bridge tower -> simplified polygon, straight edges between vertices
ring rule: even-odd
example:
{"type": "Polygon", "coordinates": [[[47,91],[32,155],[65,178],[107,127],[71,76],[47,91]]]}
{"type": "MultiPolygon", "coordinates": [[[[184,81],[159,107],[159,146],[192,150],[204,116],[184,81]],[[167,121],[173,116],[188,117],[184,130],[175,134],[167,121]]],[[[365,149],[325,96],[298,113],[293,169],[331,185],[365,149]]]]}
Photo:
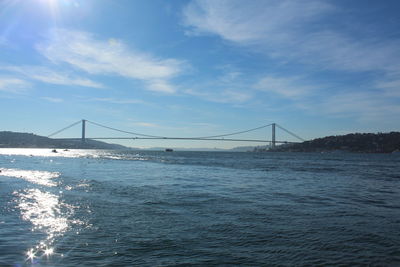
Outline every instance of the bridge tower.
{"type": "Polygon", "coordinates": [[[85,137],[85,132],[86,120],[84,119],[82,119],[82,140],[81,138],[82,142],[83,143],[85,143],[86,142],[85,137]]]}
{"type": "Polygon", "coordinates": [[[275,148],[276,144],[276,134],[275,136],[276,132],[276,123],[272,123],[272,142],[271,144],[272,148],[275,148]]]}

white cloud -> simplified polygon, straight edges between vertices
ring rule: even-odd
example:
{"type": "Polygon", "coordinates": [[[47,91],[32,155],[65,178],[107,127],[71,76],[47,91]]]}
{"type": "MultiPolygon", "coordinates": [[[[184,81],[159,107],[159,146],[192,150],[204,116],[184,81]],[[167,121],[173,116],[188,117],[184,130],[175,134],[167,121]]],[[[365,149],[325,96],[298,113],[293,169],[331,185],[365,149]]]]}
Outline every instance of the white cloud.
{"type": "Polygon", "coordinates": [[[376,84],[376,87],[382,89],[387,96],[390,97],[400,97],[400,79],[389,79],[387,80],[381,81],[376,84]]]}
{"type": "Polygon", "coordinates": [[[229,71],[225,73],[219,78],[222,83],[234,83],[242,74],[241,72],[237,71],[229,71]]]}
{"type": "Polygon", "coordinates": [[[316,0],[311,0],[303,2],[295,1],[271,1],[265,0],[257,1],[223,0],[219,1],[209,0],[203,1],[192,1],[184,10],[185,23],[189,26],[192,32],[198,34],[207,33],[216,34],[227,40],[243,44],[265,43],[267,41],[287,41],[290,37],[287,31],[296,29],[299,23],[310,20],[333,8],[325,2],[316,0]]]}
{"type": "Polygon", "coordinates": [[[176,89],[171,85],[167,82],[163,80],[153,80],[149,82],[148,81],[147,89],[151,91],[161,92],[166,93],[175,93],[176,91],[176,89]]]}
{"type": "Polygon", "coordinates": [[[47,101],[50,102],[55,103],[59,103],[63,102],[63,99],[59,98],[49,97],[42,97],[42,99],[47,101]]]}
{"type": "Polygon", "coordinates": [[[168,81],[177,75],[182,71],[183,62],[175,59],[161,59],[142,52],[136,51],[126,46],[123,42],[113,39],[107,40],[100,40],[90,33],[60,29],[54,30],[49,41],[38,46],[38,50],[51,61],[55,63],[67,63],[76,68],[91,74],[110,75],[122,76],[122,77],[140,80],[150,84],[149,89],[155,91],[166,93],[171,93],[175,92],[171,87],[167,88],[168,81]]]}
{"type": "MultiPolygon", "coordinates": [[[[301,43],[291,54],[292,57],[299,60],[304,63],[318,65],[326,68],[349,71],[382,71],[388,73],[400,70],[400,63],[396,59],[400,54],[400,42],[394,41],[384,41],[378,42],[375,40],[358,40],[340,33],[332,31],[325,31],[306,35],[302,38],[301,43]]],[[[281,56],[284,56],[282,52],[281,56]]]]}
{"type": "Polygon", "coordinates": [[[240,103],[245,102],[251,99],[252,98],[252,94],[248,92],[233,90],[224,90],[221,94],[221,102],[227,102],[240,103]]]}
{"type": "Polygon", "coordinates": [[[288,77],[282,78],[284,77],[265,76],[256,83],[255,88],[261,91],[275,93],[286,98],[297,98],[306,96],[310,94],[315,88],[311,86],[303,85],[301,80],[298,78],[288,77]]]}
{"type": "MultiPolygon", "coordinates": [[[[273,63],[285,65],[295,64],[297,73],[301,73],[299,66],[305,66],[307,72],[294,77],[289,74],[267,75],[256,82],[252,88],[269,93],[273,93],[293,101],[296,108],[337,116],[351,116],[364,120],[383,120],[387,116],[393,118],[400,115],[400,107],[394,103],[400,95],[400,40],[392,38],[388,39],[368,35],[367,25],[358,28],[356,35],[352,32],[357,26],[338,28],[336,23],[330,24],[330,20],[343,16],[344,12],[334,6],[335,2],[319,0],[304,1],[274,0],[254,0],[250,1],[232,0],[194,0],[189,3],[183,11],[184,21],[188,33],[192,35],[215,35],[239,47],[266,56],[265,59],[272,59],[273,63]],[[366,74],[369,80],[363,80],[364,87],[349,88],[348,93],[331,93],[327,89],[344,83],[348,76],[342,81],[336,72],[328,72],[338,78],[337,82],[320,87],[309,78],[322,70],[339,71],[346,75],[350,74],[353,81],[360,79],[360,74],[366,74]],[[379,78],[379,82],[373,80],[379,78]]],[[[219,96],[206,94],[204,97],[218,100],[219,96]]],[[[201,94],[192,90],[192,93],[201,94]]]]}
{"type": "Polygon", "coordinates": [[[184,10],[185,23],[192,34],[212,34],[236,44],[253,48],[271,57],[313,65],[319,68],[349,71],[369,71],[373,70],[389,72],[400,70],[400,63],[397,59],[400,55],[400,41],[355,38],[341,29],[331,29],[327,27],[323,30],[316,26],[331,12],[336,11],[335,7],[322,0],[298,1],[281,0],[283,1],[265,0],[256,1],[224,0],[218,1],[206,0],[204,1],[192,1],[184,10]]]}
{"type": "Polygon", "coordinates": [[[132,124],[136,126],[147,127],[152,128],[159,127],[159,125],[153,123],[143,122],[136,122],[132,124]]]}
{"type": "Polygon", "coordinates": [[[309,103],[301,107],[308,110],[313,113],[326,114],[336,117],[353,117],[360,121],[372,123],[378,123],[387,122],[391,120],[397,120],[400,115],[400,106],[393,102],[388,100],[385,96],[383,96],[378,92],[349,92],[345,93],[338,93],[320,100],[319,102],[309,103]]]}
{"type": "Polygon", "coordinates": [[[253,96],[251,92],[248,92],[236,90],[232,90],[228,89],[217,92],[201,91],[193,89],[188,89],[184,91],[186,94],[198,97],[204,99],[208,101],[220,103],[225,103],[238,104],[243,103],[251,99],[253,96]]]}
{"type": "Polygon", "coordinates": [[[0,91],[12,93],[24,93],[31,85],[30,83],[20,79],[14,78],[4,77],[0,77],[0,91]]]}
{"type": "Polygon", "coordinates": [[[93,81],[89,79],[79,77],[67,73],[59,72],[50,69],[45,67],[31,66],[0,66],[0,69],[17,73],[21,74],[31,79],[37,80],[46,83],[62,85],[78,86],[98,88],[102,88],[105,87],[101,84],[93,81]]]}
{"type": "Polygon", "coordinates": [[[107,98],[93,98],[88,100],[98,102],[103,102],[115,104],[144,104],[145,102],[139,99],[125,99],[107,98]]]}
{"type": "Polygon", "coordinates": [[[247,77],[243,77],[243,73],[241,72],[234,66],[228,64],[213,67],[217,70],[218,74],[204,82],[199,80],[188,83],[187,87],[188,89],[182,91],[183,93],[209,101],[219,103],[242,104],[252,99],[254,90],[248,88],[249,86],[247,81],[247,77]]]}

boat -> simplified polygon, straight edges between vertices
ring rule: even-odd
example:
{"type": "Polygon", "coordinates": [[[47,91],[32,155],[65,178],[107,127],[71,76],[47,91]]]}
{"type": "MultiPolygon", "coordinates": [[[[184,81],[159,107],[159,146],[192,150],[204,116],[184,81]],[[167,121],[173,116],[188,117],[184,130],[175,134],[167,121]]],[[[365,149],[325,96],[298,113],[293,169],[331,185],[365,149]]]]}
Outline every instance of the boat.
{"type": "Polygon", "coordinates": [[[169,148],[165,149],[165,152],[173,152],[173,149],[169,148]]]}
{"type": "Polygon", "coordinates": [[[57,153],[59,152],[55,149],[53,149],[52,151],[53,153],[57,153]]]}

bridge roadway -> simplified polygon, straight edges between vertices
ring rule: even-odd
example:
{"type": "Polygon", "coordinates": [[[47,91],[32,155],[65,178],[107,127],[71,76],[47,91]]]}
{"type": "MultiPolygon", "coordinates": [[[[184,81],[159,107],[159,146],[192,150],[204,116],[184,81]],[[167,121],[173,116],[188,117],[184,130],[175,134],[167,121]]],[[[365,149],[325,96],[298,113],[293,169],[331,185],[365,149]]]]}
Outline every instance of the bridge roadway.
{"type": "MultiPolygon", "coordinates": [[[[118,139],[125,140],[186,140],[217,141],[228,141],[249,142],[262,142],[267,143],[274,142],[271,140],[248,139],[243,139],[221,138],[201,138],[179,137],[156,137],[158,138],[152,137],[87,137],[84,139],[95,140],[114,140],[118,139]]],[[[275,143],[287,144],[291,144],[298,143],[300,142],[287,141],[283,141],[275,140],[275,143]]],[[[81,140],[81,138],[54,138],[57,140],[81,140]]]]}

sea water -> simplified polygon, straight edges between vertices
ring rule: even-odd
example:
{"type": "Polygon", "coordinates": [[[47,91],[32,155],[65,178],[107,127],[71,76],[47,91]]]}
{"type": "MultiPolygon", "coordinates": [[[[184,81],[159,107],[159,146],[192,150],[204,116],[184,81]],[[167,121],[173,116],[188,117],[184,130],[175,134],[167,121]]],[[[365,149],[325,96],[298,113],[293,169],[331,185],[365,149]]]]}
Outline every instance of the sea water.
{"type": "Polygon", "coordinates": [[[269,153],[176,152],[73,150],[53,152],[49,149],[0,149],[0,266],[400,266],[400,156],[371,154],[269,153]]]}

